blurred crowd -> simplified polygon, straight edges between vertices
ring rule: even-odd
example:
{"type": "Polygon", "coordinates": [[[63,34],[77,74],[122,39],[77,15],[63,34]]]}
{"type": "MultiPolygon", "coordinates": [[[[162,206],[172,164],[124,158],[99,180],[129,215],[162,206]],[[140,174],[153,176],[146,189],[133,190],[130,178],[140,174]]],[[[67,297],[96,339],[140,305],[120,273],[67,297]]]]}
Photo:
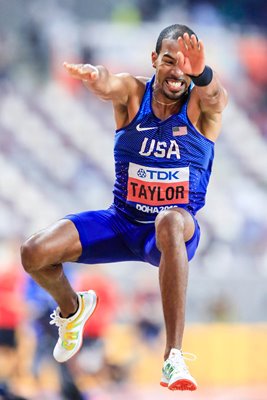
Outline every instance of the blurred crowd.
{"type": "Polygon", "coordinates": [[[0,69],[0,80],[11,79],[24,87],[32,87],[35,83],[45,82],[49,79],[68,79],[62,73],[62,60],[67,58],[74,62],[104,63],[115,70],[125,70],[135,73],[151,73],[148,54],[159,30],[167,24],[180,21],[190,24],[207,43],[209,48],[211,40],[208,29],[212,30],[214,39],[224,43],[216,49],[211,43],[211,60],[217,69],[224,74],[225,81],[233,91],[234,97],[240,106],[257,125],[263,135],[267,136],[266,106],[267,102],[267,55],[266,21],[267,7],[265,0],[246,0],[240,1],[211,0],[199,1],[149,0],[145,2],[138,0],[89,2],[84,0],[74,1],[48,0],[44,11],[42,2],[29,0],[26,5],[18,0],[11,0],[0,5],[0,48],[1,52],[0,69]],[[119,56],[126,47],[127,42],[129,46],[124,57],[119,56]],[[144,35],[144,41],[140,42],[139,37],[144,35]],[[27,12],[22,12],[26,6],[27,12]],[[141,28],[146,25],[145,31],[141,28]],[[122,30],[117,26],[123,26],[122,30]]]}

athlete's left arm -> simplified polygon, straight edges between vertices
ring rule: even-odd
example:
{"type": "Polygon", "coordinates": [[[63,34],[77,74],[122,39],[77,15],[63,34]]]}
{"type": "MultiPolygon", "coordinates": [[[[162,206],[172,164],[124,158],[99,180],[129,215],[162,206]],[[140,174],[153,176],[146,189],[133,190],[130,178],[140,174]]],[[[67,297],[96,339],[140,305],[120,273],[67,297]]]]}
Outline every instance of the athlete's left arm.
{"type": "Polygon", "coordinates": [[[222,113],[227,104],[228,98],[227,93],[220,81],[217,74],[212,70],[213,76],[211,82],[205,86],[195,86],[192,91],[188,106],[188,115],[190,120],[193,124],[204,136],[213,141],[216,141],[221,131],[222,113]]]}
{"type": "Polygon", "coordinates": [[[205,58],[204,45],[202,41],[197,39],[195,35],[191,35],[191,38],[186,32],[183,36],[178,38],[179,47],[179,51],[177,55],[179,68],[186,74],[190,76],[195,85],[191,93],[188,108],[188,114],[191,121],[202,134],[212,140],[216,140],[220,132],[221,126],[221,114],[225,107],[226,106],[228,97],[225,89],[221,83],[217,74],[205,65],[205,58]]]}

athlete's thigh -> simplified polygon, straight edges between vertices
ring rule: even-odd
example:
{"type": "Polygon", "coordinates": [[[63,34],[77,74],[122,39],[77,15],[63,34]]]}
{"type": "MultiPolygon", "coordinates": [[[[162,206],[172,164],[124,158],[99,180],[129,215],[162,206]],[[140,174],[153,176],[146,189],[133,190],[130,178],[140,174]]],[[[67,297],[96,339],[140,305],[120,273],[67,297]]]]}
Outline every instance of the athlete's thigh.
{"type": "Polygon", "coordinates": [[[80,256],[82,248],[77,230],[72,222],[68,220],[61,220],[31,236],[27,241],[25,245],[31,248],[33,253],[38,259],[42,260],[42,264],[49,265],[58,264],[67,261],[75,261],[80,256]]]}
{"type": "Polygon", "coordinates": [[[127,221],[122,219],[122,217],[113,208],[107,209],[109,210],[88,211],[77,214],[72,214],[65,217],[73,222],[79,234],[82,250],[77,262],[91,264],[121,261],[140,260],[131,250],[126,244],[124,238],[127,227],[127,221]]]}

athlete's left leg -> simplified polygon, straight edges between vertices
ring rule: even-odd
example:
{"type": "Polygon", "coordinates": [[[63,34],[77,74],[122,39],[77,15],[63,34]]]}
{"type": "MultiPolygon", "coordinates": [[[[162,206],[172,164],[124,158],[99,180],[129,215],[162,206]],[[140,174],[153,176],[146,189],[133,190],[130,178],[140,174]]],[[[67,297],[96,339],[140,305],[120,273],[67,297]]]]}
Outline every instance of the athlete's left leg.
{"type": "Polygon", "coordinates": [[[172,348],[181,349],[184,330],[185,318],[186,295],[188,280],[188,259],[185,242],[189,241],[193,237],[195,229],[195,223],[193,218],[186,210],[179,208],[163,211],[157,216],[155,225],[156,231],[156,240],[157,246],[161,253],[159,269],[159,278],[162,300],[163,310],[166,328],[166,338],[165,358],[166,360],[172,348]]]}
{"type": "Polygon", "coordinates": [[[199,237],[199,230],[196,222],[191,215],[183,209],[175,208],[175,209],[164,211],[157,216],[155,225],[157,246],[161,253],[159,268],[159,278],[166,331],[166,345],[162,372],[161,385],[167,387],[171,390],[194,390],[198,387],[195,380],[190,374],[184,361],[184,357],[181,349],[184,331],[185,317],[186,295],[188,279],[188,257],[192,257],[194,249],[197,246],[199,237]],[[190,244],[194,245],[190,250],[190,244]]]}

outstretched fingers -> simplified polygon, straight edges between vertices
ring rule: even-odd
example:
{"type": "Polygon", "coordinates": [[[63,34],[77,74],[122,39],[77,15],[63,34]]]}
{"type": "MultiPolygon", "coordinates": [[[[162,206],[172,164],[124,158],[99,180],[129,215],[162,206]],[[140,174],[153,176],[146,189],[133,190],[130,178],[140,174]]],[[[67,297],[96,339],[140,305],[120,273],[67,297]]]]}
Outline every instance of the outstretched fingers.
{"type": "Polygon", "coordinates": [[[196,35],[192,34],[190,37],[187,32],[182,35],[184,36],[180,36],[178,39],[179,46],[181,51],[185,54],[192,50],[200,50],[199,43],[201,42],[197,39],[196,35]]]}
{"type": "Polygon", "coordinates": [[[179,68],[187,75],[193,75],[197,76],[203,72],[205,65],[204,45],[202,41],[197,39],[195,34],[190,35],[186,32],[181,36],[178,39],[179,50],[177,54],[179,68]]]}
{"type": "Polygon", "coordinates": [[[204,54],[204,45],[201,39],[200,41],[199,39],[198,44],[200,52],[204,54]]]}
{"type": "Polygon", "coordinates": [[[71,76],[74,78],[84,80],[95,81],[98,77],[99,73],[97,68],[90,64],[72,64],[65,62],[64,61],[63,65],[71,76]]]}
{"type": "Polygon", "coordinates": [[[184,33],[183,38],[183,40],[188,50],[190,50],[194,48],[193,46],[193,42],[192,42],[190,37],[188,33],[184,33]]]}
{"type": "Polygon", "coordinates": [[[191,35],[190,41],[192,45],[192,49],[193,48],[199,49],[199,42],[196,37],[195,35],[191,35]]]}
{"type": "Polygon", "coordinates": [[[184,53],[185,54],[187,54],[188,50],[188,47],[185,40],[184,39],[185,33],[183,36],[179,36],[178,38],[178,42],[180,51],[184,53]]]}

